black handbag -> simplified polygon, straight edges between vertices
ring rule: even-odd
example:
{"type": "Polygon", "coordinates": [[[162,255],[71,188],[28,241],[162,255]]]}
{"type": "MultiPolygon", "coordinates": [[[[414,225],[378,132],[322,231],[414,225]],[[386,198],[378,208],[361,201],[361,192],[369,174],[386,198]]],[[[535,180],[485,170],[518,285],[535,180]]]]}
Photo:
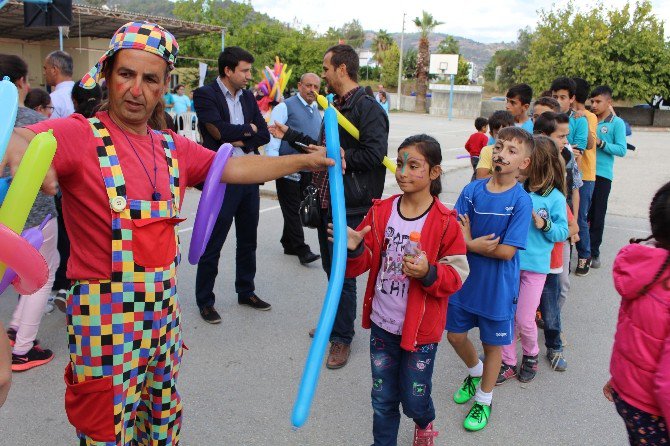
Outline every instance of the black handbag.
{"type": "Polygon", "coordinates": [[[320,206],[318,189],[313,185],[310,184],[304,191],[304,199],[300,202],[299,213],[301,222],[304,227],[313,228],[317,228],[320,224],[321,220],[320,215],[320,206]]]}

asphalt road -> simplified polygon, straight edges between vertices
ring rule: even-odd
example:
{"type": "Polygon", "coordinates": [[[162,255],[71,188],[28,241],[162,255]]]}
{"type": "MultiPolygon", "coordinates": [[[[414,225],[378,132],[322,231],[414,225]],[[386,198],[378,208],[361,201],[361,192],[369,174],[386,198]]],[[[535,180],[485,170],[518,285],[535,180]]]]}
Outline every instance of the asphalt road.
{"type": "MultiPolygon", "coordinates": [[[[238,306],[234,294],[234,232],[223,250],[217,287],[217,307],[224,320],[220,325],[210,326],[199,318],[193,295],[196,268],[184,261],[180,267],[179,280],[184,338],[189,350],[184,354],[178,387],[184,403],[182,445],[369,445],[371,441],[370,373],[367,331],[360,328],[359,317],[349,365],[337,372],[323,369],[307,426],[295,432],[291,429],[290,414],[309,346],[308,330],[316,324],[327,283],[319,262],[307,267],[299,265],[297,258],[284,255],[279,241],[283,222],[277,201],[263,197],[259,231],[257,293],[274,305],[269,313],[238,306]]],[[[439,348],[433,380],[433,396],[437,412],[435,424],[440,432],[435,444],[490,445],[515,443],[575,445],[626,445],[625,429],[613,406],[602,397],[601,389],[608,376],[609,359],[619,302],[611,280],[611,264],[616,252],[632,237],[648,234],[647,210],[653,191],[670,178],[666,144],[668,132],[637,130],[630,140],[639,150],[617,162],[602,255],[603,267],[584,278],[572,277],[572,288],[563,313],[568,372],[552,372],[544,359],[533,383],[510,382],[494,390],[494,406],[490,426],[478,433],[467,433],[461,426],[468,407],[454,405],[450,396],[467,372],[445,339],[439,348]]],[[[55,351],[56,359],[48,365],[15,375],[7,403],[0,410],[0,445],[75,445],[74,430],[68,423],[63,408],[64,383],[61,375],[68,358],[63,315],[56,310],[44,317],[39,335],[42,345],[55,351]]],[[[389,156],[394,157],[401,139],[417,132],[435,135],[443,146],[445,171],[443,201],[451,205],[472,174],[466,160],[455,160],[468,136],[475,129],[470,121],[392,113],[389,156]]],[[[181,225],[181,245],[186,253],[198,192],[192,190],[186,197],[184,211],[190,218],[181,225]]],[[[7,324],[16,301],[8,291],[0,297],[0,317],[7,324]]],[[[411,445],[413,422],[403,417],[398,443],[411,445]]],[[[309,230],[306,237],[313,250],[318,251],[315,231],[309,230]]],[[[398,192],[391,176],[386,179],[386,193],[398,192]]],[[[359,291],[365,281],[359,278],[359,291]]],[[[264,186],[271,193],[273,184],[264,186]]]]}

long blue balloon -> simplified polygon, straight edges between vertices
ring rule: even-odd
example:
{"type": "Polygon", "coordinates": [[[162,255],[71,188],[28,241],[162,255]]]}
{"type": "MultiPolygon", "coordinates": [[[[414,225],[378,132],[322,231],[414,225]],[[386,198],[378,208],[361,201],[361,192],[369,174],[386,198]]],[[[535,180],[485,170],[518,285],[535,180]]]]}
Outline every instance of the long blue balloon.
{"type": "Polygon", "coordinates": [[[0,161],[3,159],[8,143],[14,127],[18,106],[18,92],[16,86],[9,79],[6,75],[0,83],[0,161]]]}
{"type": "MultiPolygon", "coordinates": [[[[333,235],[334,243],[330,278],[318,325],[308,355],[298,393],[294,406],[292,416],[292,423],[295,428],[302,427],[307,420],[321,369],[329,337],[331,332],[338,307],[343,284],[346,266],[347,248],[347,229],[341,159],[337,117],[332,104],[325,110],[324,125],[326,140],[327,156],[335,160],[335,165],[328,168],[331,203],[333,218],[333,235]]],[[[332,95],[328,95],[329,104],[332,100],[332,95]]]]}

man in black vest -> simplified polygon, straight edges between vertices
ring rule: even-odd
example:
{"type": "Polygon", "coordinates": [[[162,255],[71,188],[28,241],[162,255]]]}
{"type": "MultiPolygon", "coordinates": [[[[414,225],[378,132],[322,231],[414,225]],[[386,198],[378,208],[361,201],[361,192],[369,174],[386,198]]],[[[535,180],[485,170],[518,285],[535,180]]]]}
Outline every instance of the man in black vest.
{"type": "MultiPolygon", "coordinates": [[[[193,96],[194,105],[204,146],[215,151],[224,143],[231,143],[234,147],[233,156],[258,156],[258,148],[270,141],[270,135],[252,92],[245,88],[251,78],[251,67],[254,59],[251,54],[239,47],[229,47],[220,53],[218,61],[219,77],[212,83],[195,90],[193,96]]],[[[218,323],[222,320],[214,307],[215,298],[214,289],[221,250],[234,218],[237,238],[236,253],[236,276],[235,285],[239,305],[247,305],[259,310],[269,310],[272,306],[255,295],[254,281],[256,270],[257,229],[259,218],[260,197],[258,185],[239,185],[229,184],[220,213],[213,229],[211,237],[198,265],[196,280],[196,299],[202,318],[209,323],[218,323]]]]}
{"type": "MultiPolygon", "coordinates": [[[[298,256],[301,265],[306,265],[320,259],[319,255],[313,253],[310,248],[305,242],[303,229],[299,215],[299,207],[305,188],[310,184],[312,176],[310,172],[300,172],[276,180],[277,195],[281,208],[284,220],[283,232],[280,240],[285,254],[298,256]]],[[[298,94],[287,99],[275,107],[272,112],[270,122],[275,122],[283,124],[316,140],[319,134],[322,120],[316,101],[316,97],[319,91],[321,82],[320,77],[313,73],[304,73],[298,83],[298,94]]],[[[266,156],[281,156],[300,153],[285,141],[273,137],[265,149],[266,156]]]]}
{"type": "MultiPolygon", "coordinates": [[[[340,126],[339,131],[340,144],[344,151],[346,170],[343,177],[347,224],[350,228],[357,228],[372,205],[372,200],[380,198],[383,192],[386,171],[382,163],[383,157],[387,154],[389,125],[388,116],[374,98],[367,95],[357,82],[359,63],[358,55],[351,46],[342,44],[330,47],[324,55],[322,78],[326,81],[329,91],[335,93],[334,106],[360,131],[360,140],[356,139],[340,126]]],[[[355,279],[345,279],[337,312],[330,338],[331,346],[326,365],[328,369],[337,369],[346,366],[350,353],[350,345],[353,339],[357,300],[355,279]]],[[[321,224],[318,231],[323,270],[329,275],[332,261],[332,244],[328,240],[328,225],[331,219],[330,197],[327,172],[314,172],[312,183],[318,188],[321,208],[321,224]]],[[[323,134],[317,141],[284,125],[273,123],[272,130],[275,137],[281,138],[296,148],[300,147],[296,142],[307,144],[323,144],[323,134]]]]}

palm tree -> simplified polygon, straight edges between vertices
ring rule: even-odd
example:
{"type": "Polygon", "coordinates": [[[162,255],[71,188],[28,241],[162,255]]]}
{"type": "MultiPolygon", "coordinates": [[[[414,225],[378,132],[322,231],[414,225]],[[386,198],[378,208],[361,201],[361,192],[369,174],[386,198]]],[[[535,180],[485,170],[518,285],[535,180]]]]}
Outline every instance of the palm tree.
{"type": "Polygon", "coordinates": [[[428,38],[433,29],[444,23],[435,20],[433,16],[425,11],[422,11],[422,18],[416,17],[414,20],[414,25],[420,29],[421,36],[419,42],[419,47],[417,59],[416,84],[416,99],[415,112],[426,113],[426,99],[428,75],[428,68],[430,56],[429,42],[428,38]]]}
{"type": "Polygon", "coordinates": [[[374,58],[380,66],[384,66],[384,53],[391,47],[393,43],[393,39],[389,33],[385,30],[380,30],[374,38],[372,46],[374,50],[374,58]]]}

